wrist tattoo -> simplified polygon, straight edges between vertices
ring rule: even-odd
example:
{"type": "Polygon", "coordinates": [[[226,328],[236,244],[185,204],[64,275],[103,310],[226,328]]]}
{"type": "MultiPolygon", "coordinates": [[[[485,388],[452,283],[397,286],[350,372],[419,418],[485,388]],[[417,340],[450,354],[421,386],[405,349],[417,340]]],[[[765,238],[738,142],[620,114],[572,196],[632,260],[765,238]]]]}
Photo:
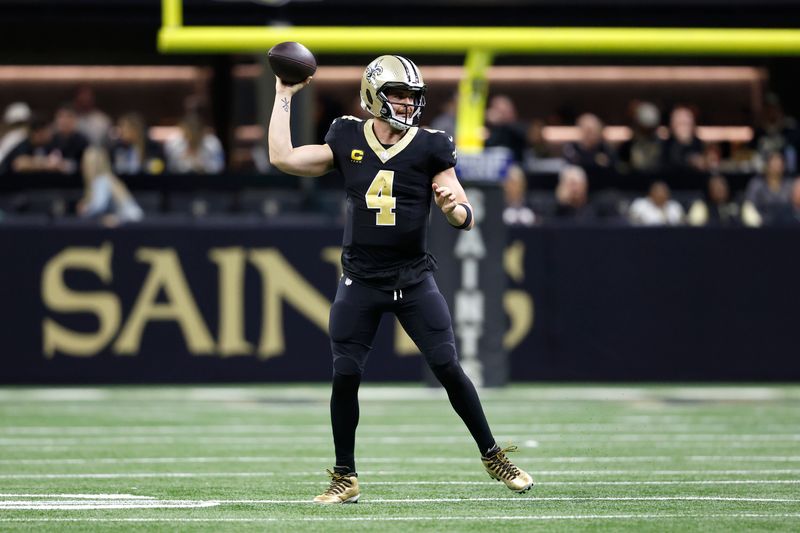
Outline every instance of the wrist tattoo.
{"type": "Polygon", "coordinates": [[[284,111],[287,112],[289,111],[289,102],[288,98],[284,98],[280,101],[282,102],[282,106],[284,111]]]}

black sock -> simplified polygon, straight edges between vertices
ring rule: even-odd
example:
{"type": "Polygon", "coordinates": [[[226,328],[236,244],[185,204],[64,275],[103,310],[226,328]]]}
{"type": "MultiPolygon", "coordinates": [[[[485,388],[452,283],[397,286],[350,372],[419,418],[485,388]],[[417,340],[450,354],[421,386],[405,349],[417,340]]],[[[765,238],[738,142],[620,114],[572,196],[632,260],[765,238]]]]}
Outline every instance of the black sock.
{"type": "Polygon", "coordinates": [[[487,451],[483,453],[482,454],[483,457],[490,458],[497,454],[497,453],[501,451],[501,448],[495,443],[491,448],[487,449],[487,451]]]}
{"type": "Polygon", "coordinates": [[[357,374],[353,375],[334,373],[330,406],[331,417],[336,459],[336,472],[341,473],[356,472],[354,456],[355,434],[359,418],[358,392],[361,376],[357,374]],[[348,469],[348,472],[339,472],[339,468],[348,469]]]}
{"type": "Polygon", "coordinates": [[[349,466],[343,466],[337,465],[335,466],[334,467],[334,472],[341,475],[353,476],[357,477],[357,473],[349,466]]]}
{"type": "Polygon", "coordinates": [[[495,440],[492,435],[476,390],[473,384],[465,374],[457,360],[452,360],[446,364],[431,366],[432,371],[446,390],[452,406],[456,412],[463,420],[474,439],[481,453],[492,448],[495,444],[495,440]]]}

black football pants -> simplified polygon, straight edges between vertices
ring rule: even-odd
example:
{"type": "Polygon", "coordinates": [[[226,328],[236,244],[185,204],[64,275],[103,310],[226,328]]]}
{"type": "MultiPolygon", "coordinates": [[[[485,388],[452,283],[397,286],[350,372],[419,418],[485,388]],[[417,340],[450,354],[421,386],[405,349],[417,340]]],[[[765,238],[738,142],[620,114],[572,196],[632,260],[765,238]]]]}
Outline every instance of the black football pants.
{"type": "Polygon", "coordinates": [[[452,406],[465,423],[482,453],[490,449],[494,442],[474,385],[464,373],[458,361],[449,310],[432,276],[408,288],[394,291],[380,290],[365,286],[345,276],[340,280],[335,300],[331,309],[329,326],[334,368],[331,413],[337,465],[355,471],[354,458],[354,443],[359,414],[357,394],[360,381],[382,314],[388,312],[394,313],[403,327],[421,351],[431,369],[446,390],[452,406]]]}

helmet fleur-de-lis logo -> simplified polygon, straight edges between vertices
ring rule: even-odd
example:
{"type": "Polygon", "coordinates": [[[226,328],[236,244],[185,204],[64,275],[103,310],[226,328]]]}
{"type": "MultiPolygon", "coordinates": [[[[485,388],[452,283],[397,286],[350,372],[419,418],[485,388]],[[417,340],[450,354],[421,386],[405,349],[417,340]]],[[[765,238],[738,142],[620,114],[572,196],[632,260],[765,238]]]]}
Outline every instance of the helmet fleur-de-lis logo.
{"type": "Polygon", "coordinates": [[[368,66],[366,70],[366,78],[370,83],[374,83],[373,78],[383,73],[383,68],[380,63],[382,61],[377,61],[374,66],[368,66]]]}

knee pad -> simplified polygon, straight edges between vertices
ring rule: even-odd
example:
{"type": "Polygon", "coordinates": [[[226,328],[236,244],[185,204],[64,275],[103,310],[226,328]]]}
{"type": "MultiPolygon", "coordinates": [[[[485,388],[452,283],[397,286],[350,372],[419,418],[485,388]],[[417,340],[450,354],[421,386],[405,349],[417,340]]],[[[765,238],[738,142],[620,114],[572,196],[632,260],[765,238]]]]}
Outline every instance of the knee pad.
{"type": "Polygon", "coordinates": [[[445,366],[452,362],[458,364],[456,350],[454,341],[447,339],[446,341],[425,350],[425,355],[431,368],[445,366]]]}
{"type": "Polygon", "coordinates": [[[354,375],[360,377],[363,371],[357,361],[349,357],[341,356],[339,357],[335,357],[333,364],[334,372],[334,378],[338,375],[352,376],[354,375]]]}
{"type": "Polygon", "coordinates": [[[439,381],[444,385],[458,381],[464,374],[459,362],[454,358],[451,359],[443,364],[431,365],[431,370],[439,381]]]}

